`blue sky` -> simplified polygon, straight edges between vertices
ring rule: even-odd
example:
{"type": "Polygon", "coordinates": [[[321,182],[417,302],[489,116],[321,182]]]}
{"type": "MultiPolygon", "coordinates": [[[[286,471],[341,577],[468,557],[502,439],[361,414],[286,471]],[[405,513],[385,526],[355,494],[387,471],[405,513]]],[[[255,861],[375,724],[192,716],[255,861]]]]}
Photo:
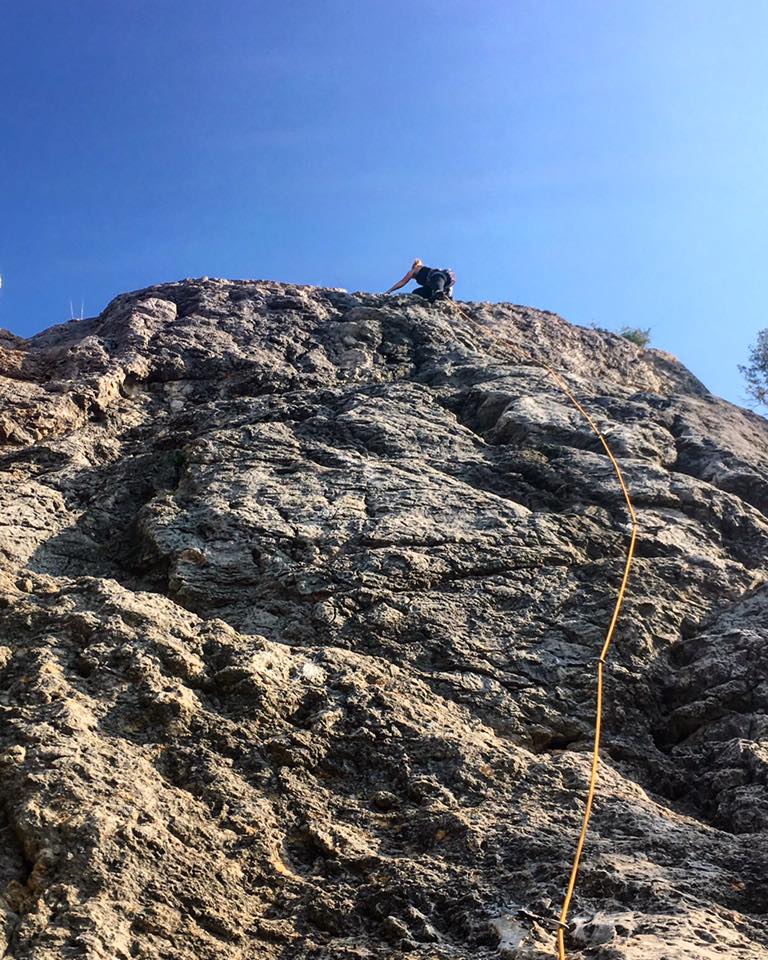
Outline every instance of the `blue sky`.
{"type": "Polygon", "coordinates": [[[401,276],[414,257],[456,269],[460,299],[507,300],[553,310],[579,324],[651,327],[653,344],[676,354],[714,391],[741,403],[745,395],[737,365],[768,320],[768,4],[763,0],[412,0],[263,2],[244,0],[0,0],[0,325],[26,336],[80,311],[93,316],[118,292],[189,276],[255,277],[369,290],[384,289],[401,276]]]}

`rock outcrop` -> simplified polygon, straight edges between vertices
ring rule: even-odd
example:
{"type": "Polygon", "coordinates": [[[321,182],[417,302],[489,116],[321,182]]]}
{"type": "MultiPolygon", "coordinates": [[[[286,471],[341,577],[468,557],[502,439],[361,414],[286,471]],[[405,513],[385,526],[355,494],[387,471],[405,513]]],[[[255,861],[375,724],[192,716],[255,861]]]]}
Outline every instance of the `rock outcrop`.
{"type": "Polygon", "coordinates": [[[15,960],[171,960],[552,957],[556,922],[581,818],[590,762],[596,661],[621,574],[628,533],[625,506],[608,459],[587,426],[541,367],[514,359],[491,331],[498,330],[559,370],[598,422],[620,460],[641,524],[636,567],[609,664],[601,780],[568,935],[570,957],[757,960],[768,949],[768,422],[713,396],[672,357],[538,311],[506,304],[466,304],[485,334],[443,305],[308,287],[204,279],[164,285],[119,297],[97,318],[67,323],[28,339],[0,337],[0,662],[2,838],[0,852],[4,955],[15,960]]]}

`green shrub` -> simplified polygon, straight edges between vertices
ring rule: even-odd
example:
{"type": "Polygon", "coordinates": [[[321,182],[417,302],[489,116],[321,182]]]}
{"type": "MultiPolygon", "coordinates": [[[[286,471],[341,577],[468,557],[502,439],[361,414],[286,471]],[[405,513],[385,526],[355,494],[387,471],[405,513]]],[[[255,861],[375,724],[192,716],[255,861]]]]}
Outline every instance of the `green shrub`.
{"type": "Polygon", "coordinates": [[[745,377],[748,396],[759,404],[768,406],[768,328],[758,332],[757,340],[754,346],[750,349],[749,361],[748,365],[738,365],[739,370],[745,377]]]}
{"type": "Polygon", "coordinates": [[[640,347],[645,348],[650,342],[650,328],[645,329],[639,328],[633,328],[628,326],[624,326],[618,331],[619,335],[630,341],[640,347]]]}

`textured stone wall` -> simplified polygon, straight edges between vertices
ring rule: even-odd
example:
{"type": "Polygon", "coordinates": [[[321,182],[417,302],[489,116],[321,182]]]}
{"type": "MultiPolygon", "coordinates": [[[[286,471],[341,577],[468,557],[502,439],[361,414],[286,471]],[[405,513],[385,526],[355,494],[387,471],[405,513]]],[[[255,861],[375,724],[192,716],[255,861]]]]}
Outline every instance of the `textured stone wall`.
{"type": "MultiPolygon", "coordinates": [[[[165,285],[118,297],[98,318],[66,323],[28,340],[0,337],[0,799],[0,881],[7,957],[24,960],[72,957],[157,960],[552,957],[556,922],[582,812],[590,761],[595,665],[622,569],[628,519],[613,471],[597,440],[540,366],[523,364],[444,305],[307,287],[205,279],[165,285]]],[[[711,395],[673,357],[529,308],[484,303],[464,308],[561,372],[620,457],[641,525],[636,566],[609,666],[601,780],[568,938],[571,956],[599,960],[768,958],[768,423],[711,395]]]]}

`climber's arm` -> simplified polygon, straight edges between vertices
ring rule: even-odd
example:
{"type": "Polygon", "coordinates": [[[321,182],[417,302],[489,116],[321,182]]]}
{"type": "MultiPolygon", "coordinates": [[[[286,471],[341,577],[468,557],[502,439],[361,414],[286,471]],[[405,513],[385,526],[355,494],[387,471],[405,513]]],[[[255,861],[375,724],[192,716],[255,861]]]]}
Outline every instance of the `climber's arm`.
{"type": "Polygon", "coordinates": [[[388,294],[403,287],[412,279],[414,275],[414,271],[410,270],[401,280],[384,292],[388,294]]]}

